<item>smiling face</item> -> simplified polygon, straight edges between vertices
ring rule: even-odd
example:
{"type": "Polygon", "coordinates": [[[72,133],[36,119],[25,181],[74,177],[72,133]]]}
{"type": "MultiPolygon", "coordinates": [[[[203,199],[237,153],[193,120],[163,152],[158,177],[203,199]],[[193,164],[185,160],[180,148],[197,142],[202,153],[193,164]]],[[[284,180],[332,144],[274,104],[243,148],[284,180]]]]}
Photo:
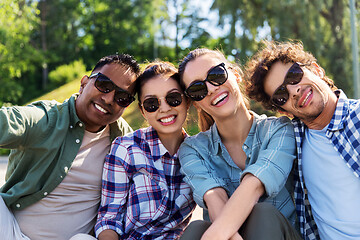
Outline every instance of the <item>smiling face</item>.
{"type": "MultiPolygon", "coordinates": [[[[234,113],[234,112],[242,102],[242,98],[239,86],[237,80],[240,80],[240,77],[235,76],[232,70],[225,66],[228,73],[228,77],[227,81],[223,84],[219,86],[215,86],[210,83],[206,80],[206,84],[208,91],[208,95],[203,99],[199,101],[194,101],[193,104],[197,107],[202,109],[209,114],[215,119],[222,118],[234,113]]],[[[192,83],[200,80],[201,81],[205,80],[210,69],[223,62],[218,58],[212,56],[214,55],[204,55],[188,62],[185,68],[183,75],[183,81],[186,88],[192,83]]]]}
{"type": "Polygon", "coordinates": [[[162,75],[158,75],[146,81],[141,87],[141,91],[140,102],[143,103],[147,99],[152,98],[156,98],[160,100],[160,104],[158,109],[153,112],[147,112],[142,105],[141,110],[144,117],[148,122],[157,132],[160,138],[165,135],[169,135],[173,134],[176,136],[182,133],[182,128],[183,124],[186,119],[188,106],[186,99],[182,96],[182,103],[176,107],[172,107],[166,102],[165,97],[170,93],[177,92],[183,94],[180,86],[177,81],[170,77],[170,78],[162,75]]]}
{"type": "MultiPolygon", "coordinates": [[[[286,87],[289,93],[289,97],[285,104],[281,106],[285,111],[293,115],[306,122],[310,122],[316,119],[324,109],[329,99],[329,96],[333,97],[333,92],[327,83],[322,79],[324,72],[316,65],[314,65],[315,73],[305,67],[301,67],[304,73],[302,79],[299,83],[294,85],[288,84],[286,87]]],[[[267,95],[271,98],[276,89],[282,84],[287,73],[293,63],[289,63],[285,64],[279,61],[273,64],[264,81],[264,89],[267,95]]]]}
{"type": "MultiPolygon", "coordinates": [[[[87,131],[96,132],[100,130],[105,126],[116,121],[121,116],[125,109],[124,107],[120,107],[114,100],[115,90],[108,93],[102,93],[94,86],[95,78],[91,78],[84,76],[81,81],[80,94],[76,100],[76,111],[79,118],[85,125],[87,131]]],[[[93,73],[100,72],[109,78],[119,87],[130,92],[133,92],[133,84],[136,78],[134,74],[126,68],[121,65],[114,63],[108,64],[94,71],[93,73]]]]}

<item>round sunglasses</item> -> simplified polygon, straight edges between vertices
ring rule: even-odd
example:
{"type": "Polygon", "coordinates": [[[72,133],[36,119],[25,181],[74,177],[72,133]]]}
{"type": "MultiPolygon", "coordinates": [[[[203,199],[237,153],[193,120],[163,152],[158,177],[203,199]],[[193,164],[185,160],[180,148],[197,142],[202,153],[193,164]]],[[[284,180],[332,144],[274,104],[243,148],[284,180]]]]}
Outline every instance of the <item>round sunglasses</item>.
{"type": "MultiPolygon", "coordinates": [[[[142,104],[141,104],[147,112],[154,112],[158,110],[160,106],[160,99],[162,98],[152,97],[144,100],[142,104]]],[[[178,92],[170,92],[165,96],[165,100],[169,106],[174,107],[175,107],[179,106],[182,102],[182,96],[184,95],[178,92]]]]}
{"type": "Polygon", "coordinates": [[[135,99],[129,92],[115,85],[112,80],[111,80],[105,75],[99,72],[92,74],[88,77],[91,78],[96,78],[94,84],[95,86],[100,92],[105,93],[109,93],[115,90],[114,98],[114,102],[116,102],[119,106],[124,107],[126,107],[130,105],[135,99]]]}
{"type": "Polygon", "coordinates": [[[206,97],[208,93],[208,90],[206,85],[206,81],[215,86],[219,86],[223,84],[227,81],[228,77],[228,73],[225,67],[225,63],[219,63],[221,64],[215,66],[210,69],[205,80],[201,81],[193,81],[185,91],[185,94],[190,98],[195,101],[200,101],[206,97]]]}
{"type": "Polygon", "coordinates": [[[295,85],[301,82],[304,73],[301,67],[305,65],[298,63],[295,62],[289,69],[286,74],[283,83],[276,89],[271,98],[272,101],[275,105],[280,106],[284,105],[287,101],[289,97],[289,93],[286,86],[290,84],[291,85],[295,85]]]}

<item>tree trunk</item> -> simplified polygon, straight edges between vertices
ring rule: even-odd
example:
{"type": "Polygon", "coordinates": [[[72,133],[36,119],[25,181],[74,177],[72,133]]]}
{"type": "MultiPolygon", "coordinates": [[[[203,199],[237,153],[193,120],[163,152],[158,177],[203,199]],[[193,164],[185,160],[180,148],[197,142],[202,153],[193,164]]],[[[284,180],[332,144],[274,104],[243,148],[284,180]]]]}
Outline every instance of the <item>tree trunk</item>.
{"type": "Polygon", "coordinates": [[[46,0],[41,0],[39,3],[40,9],[41,29],[41,46],[45,56],[42,66],[42,86],[41,84],[42,89],[46,89],[48,81],[48,67],[46,59],[47,47],[46,31],[46,27],[47,23],[46,24],[47,10],[47,5],[46,0]]]}

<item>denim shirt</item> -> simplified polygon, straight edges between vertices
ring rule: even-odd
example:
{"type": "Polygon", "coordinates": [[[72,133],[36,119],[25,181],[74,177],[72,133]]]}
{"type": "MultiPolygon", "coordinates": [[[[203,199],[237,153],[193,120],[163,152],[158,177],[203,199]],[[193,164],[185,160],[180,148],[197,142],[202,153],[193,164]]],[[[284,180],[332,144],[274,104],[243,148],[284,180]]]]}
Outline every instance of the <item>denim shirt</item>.
{"type": "Polygon", "coordinates": [[[204,194],[209,190],[218,187],[225,189],[229,197],[232,195],[239,185],[242,178],[245,174],[250,173],[259,179],[263,184],[265,188],[265,193],[259,200],[260,202],[265,201],[272,204],[286,217],[294,224],[295,218],[295,211],[294,204],[290,195],[285,186],[287,179],[292,167],[296,152],[295,140],[293,127],[287,117],[276,118],[263,115],[260,116],[253,112],[250,112],[254,117],[251,129],[242,148],[247,156],[245,170],[241,169],[234,163],[225,146],[222,142],[215,124],[207,131],[185,139],[179,150],[179,155],[181,166],[181,170],[185,175],[185,181],[193,188],[194,199],[198,205],[206,210],[206,206],[203,199],[204,194]]]}
{"type": "MultiPolygon", "coordinates": [[[[75,104],[77,93],[69,99],[61,103],[54,101],[41,101],[35,102],[27,106],[4,107],[0,109],[0,148],[7,148],[12,149],[9,158],[5,184],[0,188],[0,195],[8,207],[13,210],[20,210],[40,200],[45,197],[59,185],[69,171],[81,145],[85,130],[85,124],[81,122],[76,113],[75,104]]],[[[110,141],[121,135],[129,133],[133,130],[122,117],[118,120],[110,125],[110,141]]]]}

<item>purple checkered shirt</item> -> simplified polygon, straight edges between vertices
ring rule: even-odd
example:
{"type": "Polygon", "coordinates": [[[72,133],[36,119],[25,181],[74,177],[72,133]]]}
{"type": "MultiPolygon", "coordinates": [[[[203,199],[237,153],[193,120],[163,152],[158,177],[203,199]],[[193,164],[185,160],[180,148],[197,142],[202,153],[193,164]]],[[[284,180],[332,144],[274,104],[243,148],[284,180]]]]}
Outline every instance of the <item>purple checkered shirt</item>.
{"type": "MultiPolygon", "coordinates": [[[[345,164],[352,170],[355,176],[359,178],[360,172],[360,101],[358,100],[348,99],[341,89],[334,92],[337,95],[338,99],[337,105],[333,116],[327,128],[326,135],[332,143],[336,151],[338,151],[343,159],[345,164]]],[[[308,199],[307,190],[304,181],[302,169],[302,153],[301,149],[306,127],[303,122],[296,118],[292,121],[294,126],[298,155],[298,163],[295,167],[296,170],[294,175],[295,179],[295,190],[294,194],[297,214],[300,222],[300,230],[304,239],[311,240],[320,239],[316,225],[311,211],[311,207],[308,199]]]]}
{"type": "Polygon", "coordinates": [[[183,176],[180,172],[180,166],[177,154],[171,156],[161,142],[156,131],[151,127],[140,129],[128,135],[115,139],[112,145],[110,153],[106,156],[103,175],[101,203],[99,210],[97,222],[95,226],[96,237],[104,230],[111,229],[117,232],[121,239],[177,239],[181,234],[189,222],[192,212],[196,205],[192,197],[192,193],[190,188],[183,180],[183,176]]]}

